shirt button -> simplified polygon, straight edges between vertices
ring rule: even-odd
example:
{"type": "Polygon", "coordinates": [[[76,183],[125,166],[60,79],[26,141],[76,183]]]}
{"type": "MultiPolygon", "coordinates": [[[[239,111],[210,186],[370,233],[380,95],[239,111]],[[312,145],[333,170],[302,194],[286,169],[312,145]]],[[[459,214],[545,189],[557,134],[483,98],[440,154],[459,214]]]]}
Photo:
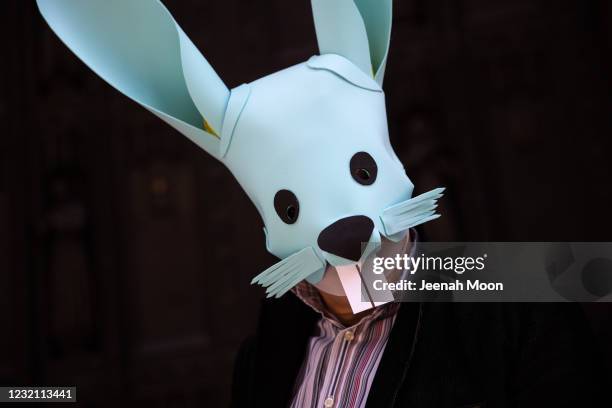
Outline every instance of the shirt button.
{"type": "Polygon", "coordinates": [[[329,408],[333,407],[334,401],[333,397],[327,397],[325,401],[324,402],[324,407],[329,408]]]}
{"type": "Polygon", "coordinates": [[[354,335],[353,331],[346,331],[344,334],[344,340],[348,341],[352,341],[354,339],[354,335]]]}

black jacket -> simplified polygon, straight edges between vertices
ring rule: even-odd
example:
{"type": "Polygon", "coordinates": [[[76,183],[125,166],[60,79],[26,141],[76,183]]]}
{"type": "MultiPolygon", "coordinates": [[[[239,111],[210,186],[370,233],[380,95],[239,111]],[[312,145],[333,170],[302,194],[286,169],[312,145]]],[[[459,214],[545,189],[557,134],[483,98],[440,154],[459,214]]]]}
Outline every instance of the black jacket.
{"type": "MultiPolygon", "coordinates": [[[[366,407],[404,407],[408,408],[449,407],[612,407],[612,402],[598,399],[604,381],[597,366],[594,342],[579,305],[574,304],[430,303],[404,303],[401,307],[369,394],[366,407]]],[[[281,299],[264,302],[256,336],[245,343],[237,357],[232,394],[233,407],[287,407],[291,399],[296,376],[304,358],[308,340],[319,316],[289,293],[281,299]]]]}

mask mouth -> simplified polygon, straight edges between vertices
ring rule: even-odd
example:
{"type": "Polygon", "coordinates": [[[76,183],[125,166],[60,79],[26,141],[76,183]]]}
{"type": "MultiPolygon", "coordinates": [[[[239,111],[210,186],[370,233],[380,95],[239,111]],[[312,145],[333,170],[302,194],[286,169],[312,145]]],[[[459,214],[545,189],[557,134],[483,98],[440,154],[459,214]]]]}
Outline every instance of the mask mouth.
{"type": "MultiPolygon", "coordinates": [[[[336,266],[332,265],[329,261],[325,260],[325,271],[320,280],[309,278],[305,279],[319,290],[332,295],[349,297],[352,303],[354,303],[356,295],[349,290],[351,283],[355,283],[355,279],[359,278],[360,272],[364,268],[366,264],[371,264],[371,258],[378,255],[383,249],[383,236],[379,231],[375,230],[367,243],[361,244],[364,248],[361,256],[358,261],[352,261],[344,259],[337,259],[336,266]],[[353,274],[357,271],[358,275],[353,274]],[[349,281],[347,283],[347,276],[349,281]]],[[[329,254],[324,254],[324,258],[331,257],[329,254]]]]}
{"type": "Polygon", "coordinates": [[[375,292],[371,289],[375,280],[381,280],[386,281],[399,279],[401,274],[394,270],[385,272],[381,275],[373,273],[374,259],[379,256],[388,257],[406,253],[408,244],[411,240],[410,233],[402,233],[402,238],[395,242],[386,239],[380,232],[378,236],[381,241],[377,246],[374,241],[368,243],[372,250],[364,251],[364,258],[357,262],[336,267],[332,267],[327,261],[326,270],[322,280],[313,284],[320,291],[335,296],[346,297],[354,314],[395,300],[391,291],[375,292]]]}

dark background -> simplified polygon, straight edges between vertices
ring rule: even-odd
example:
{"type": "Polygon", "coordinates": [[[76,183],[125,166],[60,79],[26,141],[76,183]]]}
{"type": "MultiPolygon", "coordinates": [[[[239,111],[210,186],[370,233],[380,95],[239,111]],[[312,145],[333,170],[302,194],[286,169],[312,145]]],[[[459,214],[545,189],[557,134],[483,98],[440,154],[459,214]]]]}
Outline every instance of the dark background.
{"type": "MultiPolygon", "coordinates": [[[[233,357],[241,340],[253,330],[262,291],[249,285],[251,278],[276,260],[266,252],[258,214],[227,170],[176,132],[104,83],[63,46],[39,16],[33,1],[3,0],[0,4],[0,322],[0,384],[78,385],[80,401],[102,407],[145,403],[150,407],[224,406],[227,402],[233,357]]],[[[426,225],[421,234],[428,240],[611,241],[611,132],[612,8],[607,0],[396,0],[392,44],[385,84],[392,142],[419,192],[441,185],[449,187],[442,204],[442,219],[426,225]]],[[[165,4],[231,88],[302,61],[317,52],[309,1],[169,0],[165,4]]],[[[612,343],[612,314],[608,305],[585,305],[601,345],[612,343]]],[[[604,346],[608,366],[612,367],[611,354],[604,346]]]]}

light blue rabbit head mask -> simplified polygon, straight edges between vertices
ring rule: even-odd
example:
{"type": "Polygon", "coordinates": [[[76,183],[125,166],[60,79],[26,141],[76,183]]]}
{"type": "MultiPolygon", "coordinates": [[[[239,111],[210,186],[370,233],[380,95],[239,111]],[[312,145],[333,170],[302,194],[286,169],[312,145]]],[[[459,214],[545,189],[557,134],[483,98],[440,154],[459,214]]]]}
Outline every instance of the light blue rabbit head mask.
{"type": "Polygon", "coordinates": [[[266,287],[269,294],[280,296],[305,278],[314,283],[320,280],[327,264],[336,266],[357,262],[379,245],[382,236],[397,241],[408,228],[438,217],[434,209],[443,189],[437,189],[411,199],[413,186],[389,143],[384,95],[382,85],[390,37],[392,0],[311,0],[321,55],[230,91],[159,0],[36,0],[41,12],[51,27],[70,49],[107,82],[169,124],[228,167],[255,205],[264,221],[267,250],[282,259],[253,280],[266,287]]]}

